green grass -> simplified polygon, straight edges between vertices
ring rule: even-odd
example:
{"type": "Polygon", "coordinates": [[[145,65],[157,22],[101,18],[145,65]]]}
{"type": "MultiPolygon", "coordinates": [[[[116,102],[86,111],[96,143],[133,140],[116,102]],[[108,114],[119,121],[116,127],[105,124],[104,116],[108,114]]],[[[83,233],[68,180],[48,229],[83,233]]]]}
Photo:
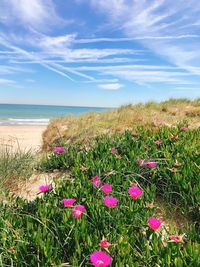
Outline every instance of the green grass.
{"type": "Polygon", "coordinates": [[[200,136],[198,128],[183,132],[178,125],[174,128],[163,127],[155,131],[139,127],[135,136],[127,131],[123,134],[117,135],[111,137],[105,136],[98,137],[91,148],[87,148],[83,144],[67,145],[65,153],[61,154],[52,153],[44,156],[37,168],[41,171],[52,171],[56,169],[71,172],[71,177],[57,181],[54,189],[48,192],[41,198],[29,203],[16,198],[16,205],[10,206],[1,204],[0,215],[0,266],[90,266],[89,255],[96,250],[100,249],[98,245],[102,238],[106,238],[112,245],[108,252],[113,259],[112,266],[121,267],[127,266],[140,267],[165,267],[200,266],[199,257],[199,212],[200,194],[199,167],[200,163],[198,141],[200,136]],[[189,223],[183,227],[169,220],[163,222],[163,226],[157,232],[153,232],[147,225],[148,217],[157,215],[157,208],[148,208],[147,203],[158,203],[158,198],[162,206],[166,203],[167,208],[172,206],[171,212],[176,210],[189,223]],[[90,181],[96,174],[100,177],[102,182],[111,184],[113,188],[112,195],[118,198],[119,202],[115,208],[111,209],[104,206],[103,199],[104,195],[102,191],[94,187],[90,181]],[[64,208],[61,203],[62,198],[77,198],[77,203],[85,206],[86,212],[79,221],[72,216],[71,208],[64,208]],[[136,200],[131,199],[127,191],[131,183],[136,183],[143,189],[143,196],[136,200]],[[137,159],[148,159],[155,160],[158,164],[157,168],[150,169],[146,167],[142,167],[137,164],[137,159]],[[180,244],[168,242],[171,234],[185,234],[184,243],[180,244]],[[122,158],[118,160],[111,152],[111,147],[116,147],[122,158]],[[160,147],[154,143],[158,139],[162,139],[160,147]],[[79,170],[82,165],[89,169],[85,171],[79,170]],[[171,140],[174,135],[178,135],[178,140],[171,140]],[[177,167],[177,172],[171,172],[172,167],[177,167]],[[181,166],[175,166],[176,161],[181,162],[181,166]]]}

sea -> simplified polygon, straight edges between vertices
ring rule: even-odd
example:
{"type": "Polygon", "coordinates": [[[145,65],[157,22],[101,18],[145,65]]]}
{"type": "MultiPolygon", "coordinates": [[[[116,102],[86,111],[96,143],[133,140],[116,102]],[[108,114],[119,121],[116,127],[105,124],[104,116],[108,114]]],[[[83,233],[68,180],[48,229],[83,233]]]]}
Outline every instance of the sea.
{"type": "Polygon", "coordinates": [[[109,108],[91,107],[86,107],[68,106],[64,106],[42,105],[35,105],[13,104],[0,104],[0,125],[48,125],[49,121],[56,118],[66,116],[70,114],[76,116],[86,113],[93,112],[101,112],[106,110],[109,108]]]}

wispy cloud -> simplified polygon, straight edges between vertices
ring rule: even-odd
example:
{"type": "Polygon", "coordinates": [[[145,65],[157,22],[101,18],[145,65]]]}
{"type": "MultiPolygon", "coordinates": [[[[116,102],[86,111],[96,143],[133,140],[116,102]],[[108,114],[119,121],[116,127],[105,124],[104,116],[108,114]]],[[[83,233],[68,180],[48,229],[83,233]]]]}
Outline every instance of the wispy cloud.
{"type": "Polygon", "coordinates": [[[127,65],[105,66],[85,66],[75,67],[73,68],[79,71],[91,71],[96,72],[100,75],[103,75],[117,77],[122,80],[126,80],[145,85],[146,84],[158,83],[173,84],[195,84],[191,79],[194,75],[193,73],[188,73],[183,69],[176,67],[172,66],[150,65],[142,65],[136,64],[134,65],[127,65]]]}
{"type": "Polygon", "coordinates": [[[32,69],[28,68],[23,68],[18,66],[14,66],[0,65],[0,74],[3,75],[18,73],[23,72],[30,73],[34,73],[34,71],[32,69]]]}
{"type": "Polygon", "coordinates": [[[38,57],[35,56],[31,53],[23,49],[18,47],[11,44],[7,41],[1,38],[1,35],[0,37],[0,43],[1,45],[14,51],[28,59],[34,62],[35,61],[39,62],[40,65],[56,73],[73,81],[73,80],[70,76],[63,72],[57,69],[56,69],[49,64],[46,64],[43,60],[38,57]]]}
{"type": "Polygon", "coordinates": [[[0,19],[7,25],[18,24],[26,28],[31,27],[35,29],[47,29],[51,26],[55,25],[59,23],[65,23],[64,19],[61,19],[56,13],[54,4],[52,0],[33,0],[29,1],[19,0],[1,0],[0,5],[0,19]]]}
{"type": "Polygon", "coordinates": [[[0,84],[3,85],[11,85],[17,83],[13,80],[5,79],[0,78],[0,84]]]}
{"type": "Polygon", "coordinates": [[[98,12],[106,22],[109,30],[97,35],[80,31],[79,27],[63,27],[72,22],[66,14],[65,18],[58,14],[59,9],[56,1],[50,0],[34,0],[30,1],[20,0],[1,0],[0,5],[0,16],[2,28],[0,35],[0,57],[6,68],[0,67],[0,75],[7,75],[28,71],[29,67],[34,69],[39,65],[73,82],[96,83],[97,87],[108,90],[119,90],[127,81],[147,86],[154,84],[181,85],[194,84],[193,78],[200,75],[200,54],[199,50],[200,40],[200,27],[198,15],[200,10],[200,4],[193,0],[185,2],[178,0],[174,3],[170,0],[151,1],[109,0],[91,0],[86,3],[82,0],[76,0],[75,2],[84,3],[84,7],[90,2],[94,12],[98,12]],[[151,63],[153,56],[156,63],[151,63]],[[51,30],[56,26],[56,31],[51,30]],[[164,59],[162,64],[160,58],[164,59]],[[110,32],[115,31],[116,35],[110,32]]]}
{"type": "Polygon", "coordinates": [[[154,53],[166,59],[170,62],[177,65],[188,69],[187,66],[193,66],[200,63],[200,55],[199,48],[200,44],[199,33],[200,27],[199,20],[200,2],[194,0],[186,1],[179,0],[173,3],[169,0],[153,1],[143,1],[113,0],[108,1],[102,0],[97,1],[91,0],[91,4],[98,10],[105,12],[110,20],[110,23],[115,29],[122,30],[125,35],[129,38],[137,39],[143,46],[149,49],[154,53]],[[188,38],[193,38],[191,42],[186,40],[188,38]]]}
{"type": "Polygon", "coordinates": [[[110,83],[106,84],[99,84],[98,87],[106,90],[118,90],[123,87],[123,84],[117,83],[110,83]]]}
{"type": "Polygon", "coordinates": [[[200,35],[194,34],[184,34],[186,35],[182,35],[164,36],[136,36],[132,38],[94,38],[80,39],[76,39],[75,38],[74,43],[83,44],[91,43],[108,42],[119,42],[117,43],[124,42],[130,42],[138,40],[168,40],[185,39],[200,38],[200,35]]]}

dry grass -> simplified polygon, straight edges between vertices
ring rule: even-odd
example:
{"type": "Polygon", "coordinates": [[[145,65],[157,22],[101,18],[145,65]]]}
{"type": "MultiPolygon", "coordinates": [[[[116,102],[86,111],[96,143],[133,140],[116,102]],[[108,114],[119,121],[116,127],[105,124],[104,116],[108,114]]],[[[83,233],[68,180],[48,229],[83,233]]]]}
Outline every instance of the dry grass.
{"type": "Polygon", "coordinates": [[[171,99],[162,103],[150,102],[144,104],[140,104],[123,106],[118,109],[111,110],[101,113],[91,113],[82,115],[78,117],[70,116],[54,120],[49,125],[43,135],[43,149],[50,149],[55,146],[70,142],[82,142],[86,144],[91,141],[91,138],[102,134],[110,134],[122,132],[128,129],[134,133],[137,126],[144,125],[142,126],[156,128],[162,125],[172,126],[178,122],[185,120],[187,120],[190,127],[200,127],[200,99],[191,101],[186,99],[171,99]]]}

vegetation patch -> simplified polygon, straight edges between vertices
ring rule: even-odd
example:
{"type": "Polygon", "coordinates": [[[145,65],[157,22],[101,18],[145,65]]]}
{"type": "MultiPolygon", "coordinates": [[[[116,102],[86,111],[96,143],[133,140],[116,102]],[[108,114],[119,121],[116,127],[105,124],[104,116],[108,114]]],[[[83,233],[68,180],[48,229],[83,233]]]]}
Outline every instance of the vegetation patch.
{"type": "Polygon", "coordinates": [[[179,266],[199,266],[199,205],[200,201],[199,196],[200,183],[199,178],[199,129],[191,129],[184,125],[171,128],[165,126],[155,130],[139,127],[134,135],[129,130],[122,134],[116,134],[111,137],[104,135],[96,138],[93,146],[89,148],[81,143],[67,145],[63,148],[57,148],[50,154],[45,155],[36,168],[40,171],[52,171],[57,170],[71,174],[52,184],[41,184],[38,189],[38,193],[43,196],[30,202],[17,198],[14,205],[1,204],[0,215],[0,261],[2,266],[115,266],[119,267],[124,266],[179,266]],[[187,221],[184,225],[172,223],[169,219],[167,222],[159,212],[156,202],[159,198],[162,207],[166,203],[180,214],[187,221]]]}

